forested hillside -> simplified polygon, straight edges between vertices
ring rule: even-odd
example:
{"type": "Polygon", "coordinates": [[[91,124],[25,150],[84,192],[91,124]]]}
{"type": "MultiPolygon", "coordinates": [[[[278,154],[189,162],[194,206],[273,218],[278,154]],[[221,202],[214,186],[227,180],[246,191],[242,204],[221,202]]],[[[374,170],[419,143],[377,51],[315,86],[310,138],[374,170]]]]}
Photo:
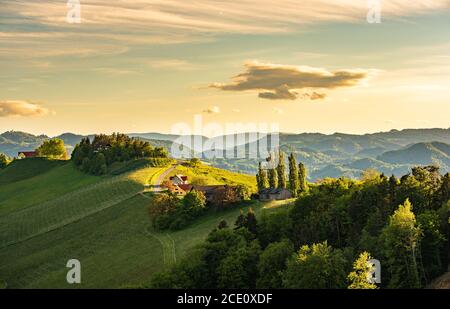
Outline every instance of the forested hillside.
{"type": "Polygon", "coordinates": [[[447,271],[449,252],[450,174],[440,175],[436,167],[415,167],[410,174],[398,179],[394,176],[389,177],[369,171],[360,182],[343,178],[326,180],[309,186],[309,190],[302,193],[292,208],[258,217],[250,210],[247,214],[243,213],[227,224],[222,223],[210,233],[206,241],[169,270],[161,273],[149,282],[149,286],[161,288],[357,288],[419,288],[427,286],[435,278],[447,271]],[[381,284],[369,283],[366,278],[370,268],[367,264],[373,257],[381,262],[381,284]]]}

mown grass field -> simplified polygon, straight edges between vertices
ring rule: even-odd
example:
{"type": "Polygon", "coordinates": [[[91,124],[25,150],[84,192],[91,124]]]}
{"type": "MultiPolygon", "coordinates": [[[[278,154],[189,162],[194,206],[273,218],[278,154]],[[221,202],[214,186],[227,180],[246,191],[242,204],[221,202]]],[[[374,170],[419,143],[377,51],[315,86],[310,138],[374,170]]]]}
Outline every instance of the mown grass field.
{"type": "Polygon", "coordinates": [[[12,212],[26,208],[59,197],[83,187],[96,183],[103,180],[103,178],[91,176],[85,174],[75,168],[71,162],[52,160],[47,160],[39,158],[21,160],[13,163],[5,169],[0,171],[0,217],[12,212]]]}
{"type": "MultiPolygon", "coordinates": [[[[20,181],[22,190],[27,191],[42,179],[46,179],[48,186],[42,186],[42,190],[51,194],[54,188],[59,188],[58,181],[49,176],[59,177],[56,169],[62,168],[68,177],[88,178],[83,185],[40,203],[33,204],[31,195],[26,200],[25,207],[11,207],[0,216],[0,280],[4,280],[10,288],[116,288],[142,285],[147,283],[154,274],[171,265],[191,248],[204,240],[209,232],[224,218],[232,226],[239,212],[238,208],[223,212],[211,213],[197,220],[189,227],[180,231],[166,233],[154,232],[146,210],[152,205],[149,196],[141,193],[146,183],[154,181],[165,168],[142,168],[122,175],[111,177],[95,177],[91,181],[86,174],[77,175],[78,171],[67,165],[62,165],[29,179],[20,181]],[[81,263],[82,284],[78,285],[69,285],[66,281],[67,268],[66,264],[69,259],[78,259],[81,263]]],[[[205,167],[208,171],[208,178],[217,180],[223,177],[235,177],[233,173],[205,167]]],[[[264,204],[255,203],[253,207],[258,216],[262,211],[264,204]]],[[[235,182],[247,181],[251,184],[251,179],[237,175],[235,182]]],[[[0,196],[6,196],[1,187],[0,196]]],[[[199,171],[186,171],[195,174],[199,171]]]]}

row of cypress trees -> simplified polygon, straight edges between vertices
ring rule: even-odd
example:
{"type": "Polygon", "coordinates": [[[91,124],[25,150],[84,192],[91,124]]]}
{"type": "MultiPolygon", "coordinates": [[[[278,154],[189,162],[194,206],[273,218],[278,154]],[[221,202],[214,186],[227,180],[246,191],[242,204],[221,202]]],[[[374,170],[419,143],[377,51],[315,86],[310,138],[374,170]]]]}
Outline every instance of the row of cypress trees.
{"type": "MultiPolygon", "coordinates": [[[[288,178],[286,175],[286,162],[285,153],[280,151],[278,155],[278,165],[274,168],[268,169],[264,169],[260,161],[258,171],[256,175],[257,185],[259,191],[268,188],[277,188],[284,189],[288,188],[292,193],[294,197],[298,196],[301,192],[307,191],[308,187],[306,179],[307,177],[307,169],[301,161],[298,165],[296,159],[293,153],[290,154],[288,158],[289,170],[288,178]]],[[[270,156],[267,160],[271,160],[270,156]]]]}

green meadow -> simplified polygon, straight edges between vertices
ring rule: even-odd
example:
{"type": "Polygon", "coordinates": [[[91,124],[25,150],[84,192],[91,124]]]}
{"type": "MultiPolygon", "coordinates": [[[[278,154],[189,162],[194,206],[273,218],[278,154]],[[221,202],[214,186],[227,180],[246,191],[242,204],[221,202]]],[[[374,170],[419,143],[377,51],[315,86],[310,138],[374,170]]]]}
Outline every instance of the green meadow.
{"type": "MultiPolygon", "coordinates": [[[[210,213],[200,218],[187,228],[176,232],[154,232],[147,210],[151,205],[151,193],[143,193],[145,185],[154,183],[158,177],[167,167],[141,167],[123,174],[98,177],[86,175],[80,172],[67,162],[46,162],[40,163],[48,168],[39,167],[40,172],[32,177],[23,177],[0,187],[0,274],[0,278],[11,288],[116,288],[145,285],[155,273],[168,267],[184,255],[189,249],[203,241],[211,230],[224,218],[232,226],[239,212],[238,208],[222,212],[210,213]],[[66,282],[67,271],[66,264],[69,259],[78,259],[81,263],[81,284],[73,286],[66,282]]],[[[193,169],[179,166],[175,172],[208,179],[208,183],[242,183],[254,186],[251,176],[241,175],[206,166],[193,169]]],[[[28,174],[23,169],[31,168],[27,159],[15,165],[15,173],[28,174]]],[[[265,205],[255,202],[252,206],[259,215],[265,205]]],[[[5,169],[0,174],[0,182],[3,178],[9,171],[5,169]]]]}

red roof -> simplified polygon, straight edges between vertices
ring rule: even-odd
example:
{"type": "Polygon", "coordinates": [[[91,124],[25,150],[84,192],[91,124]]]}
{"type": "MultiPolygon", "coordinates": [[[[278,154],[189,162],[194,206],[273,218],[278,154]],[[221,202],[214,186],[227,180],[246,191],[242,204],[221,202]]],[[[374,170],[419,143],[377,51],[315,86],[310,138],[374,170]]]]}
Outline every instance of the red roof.
{"type": "Polygon", "coordinates": [[[179,187],[185,191],[187,192],[191,190],[192,189],[192,185],[188,184],[181,184],[177,186],[179,187]]]}
{"type": "Polygon", "coordinates": [[[34,157],[36,156],[36,152],[34,151],[22,151],[24,152],[19,152],[18,155],[19,157],[22,153],[25,157],[29,158],[27,157],[34,157]]]}

